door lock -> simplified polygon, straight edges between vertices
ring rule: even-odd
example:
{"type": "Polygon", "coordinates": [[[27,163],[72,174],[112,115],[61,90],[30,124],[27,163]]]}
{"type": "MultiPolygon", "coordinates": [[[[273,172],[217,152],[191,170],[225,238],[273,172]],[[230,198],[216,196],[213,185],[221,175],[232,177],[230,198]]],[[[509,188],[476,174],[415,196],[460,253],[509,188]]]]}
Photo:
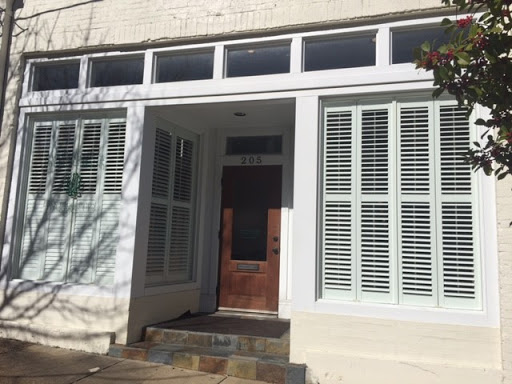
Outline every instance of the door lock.
{"type": "Polygon", "coordinates": [[[272,249],[272,251],[275,255],[279,254],[279,249],[276,247],[272,249]]]}

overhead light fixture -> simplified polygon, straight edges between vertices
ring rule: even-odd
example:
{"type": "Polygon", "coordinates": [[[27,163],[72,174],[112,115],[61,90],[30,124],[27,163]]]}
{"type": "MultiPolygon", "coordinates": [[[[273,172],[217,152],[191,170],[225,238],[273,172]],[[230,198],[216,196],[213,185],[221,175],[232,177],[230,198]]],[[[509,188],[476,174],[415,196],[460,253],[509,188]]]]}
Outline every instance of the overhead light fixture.
{"type": "Polygon", "coordinates": [[[246,116],[246,113],[242,112],[235,112],[234,115],[238,117],[242,117],[246,116]]]}

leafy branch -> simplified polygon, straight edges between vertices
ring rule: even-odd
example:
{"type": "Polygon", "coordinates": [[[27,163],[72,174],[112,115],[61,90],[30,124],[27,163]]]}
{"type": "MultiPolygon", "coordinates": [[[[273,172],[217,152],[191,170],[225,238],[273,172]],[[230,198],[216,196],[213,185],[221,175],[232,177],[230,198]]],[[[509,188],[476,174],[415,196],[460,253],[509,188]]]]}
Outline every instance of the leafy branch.
{"type": "Polygon", "coordinates": [[[459,104],[468,108],[468,117],[478,104],[490,110],[490,119],[476,119],[475,124],[488,128],[481,139],[486,143],[475,142],[473,147],[468,150],[465,159],[476,170],[481,169],[488,175],[494,174],[501,179],[512,173],[512,39],[511,0],[442,0],[443,4],[456,7],[457,15],[464,14],[455,21],[445,18],[441,24],[451,36],[450,41],[436,49],[434,43],[426,42],[415,52],[415,63],[417,67],[433,72],[435,89],[432,96],[438,97],[446,91],[455,97],[459,104]],[[483,12],[477,19],[476,13],[483,12]]]}

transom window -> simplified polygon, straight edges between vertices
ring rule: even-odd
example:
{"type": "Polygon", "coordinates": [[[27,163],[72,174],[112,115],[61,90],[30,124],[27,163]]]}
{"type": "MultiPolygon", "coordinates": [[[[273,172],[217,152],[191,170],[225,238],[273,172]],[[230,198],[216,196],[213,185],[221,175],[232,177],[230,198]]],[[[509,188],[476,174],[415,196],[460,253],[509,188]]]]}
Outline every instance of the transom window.
{"type": "MultiPolygon", "coordinates": [[[[444,27],[436,26],[432,19],[426,19],[427,24],[411,26],[409,22],[362,26],[325,32],[308,32],[285,35],[280,38],[270,37],[266,38],[224,42],[220,41],[179,47],[153,49],[126,54],[107,55],[100,53],[87,55],[82,58],[63,58],[60,62],[56,60],[44,62],[39,59],[29,64],[33,65],[31,82],[26,88],[30,91],[47,91],[63,89],[77,89],[81,83],[86,87],[102,87],[140,85],[146,81],[148,86],[152,83],[165,83],[200,80],[282,74],[304,72],[366,67],[376,67],[376,71],[385,72],[389,64],[413,63],[413,50],[426,41],[434,41],[434,48],[447,42],[451,35],[444,33],[444,27]],[[391,43],[389,48],[387,38],[379,38],[389,33],[391,43]],[[148,78],[144,81],[144,73],[149,74],[148,78]],[[377,64],[377,51],[381,60],[377,64]],[[151,70],[144,67],[151,64],[151,70]]],[[[361,69],[361,73],[369,73],[367,69],[361,69]]]]}
{"type": "Polygon", "coordinates": [[[376,59],[376,38],[375,34],[362,36],[336,37],[325,39],[318,39],[306,41],[304,45],[304,71],[311,71],[331,69],[370,66],[375,65],[376,59]]]}
{"type": "Polygon", "coordinates": [[[115,58],[102,59],[94,60],[92,63],[90,81],[90,87],[100,87],[124,85],[129,85],[142,84],[143,80],[144,64],[144,57],[133,57],[121,58],[117,57],[115,58]]]}
{"type": "Polygon", "coordinates": [[[450,34],[445,34],[445,27],[434,26],[427,28],[422,28],[394,30],[391,33],[392,55],[392,64],[403,63],[412,63],[414,59],[413,51],[425,41],[434,42],[434,49],[448,42],[450,38],[450,34]]]}
{"type": "Polygon", "coordinates": [[[74,62],[48,63],[35,65],[33,72],[33,76],[32,91],[41,91],[78,88],[80,63],[80,62],[74,62]]]}
{"type": "Polygon", "coordinates": [[[481,305],[480,268],[474,182],[471,167],[462,161],[462,156],[470,145],[473,136],[471,127],[465,116],[466,110],[451,102],[431,101],[427,102],[387,102],[379,104],[360,104],[348,106],[326,106],[324,110],[323,138],[322,264],[322,296],[327,299],[419,305],[438,307],[479,309],[481,305]]]}
{"type": "Polygon", "coordinates": [[[155,83],[194,80],[211,79],[213,76],[213,61],[214,63],[213,51],[207,52],[195,52],[166,55],[156,56],[155,83]]]}
{"type": "Polygon", "coordinates": [[[227,50],[226,69],[226,77],[254,76],[259,75],[286,73],[290,72],[290,43],[271,46],[248,46],[240,48],[230,48],[227,50]]]}
{"type": "Polygon", "coordinates": [[[226,140],[226,154],[229,155],[258,154],[282,154],[282,135],[276,135],[274,136],[248,136],[228,137],[226,140]]]}

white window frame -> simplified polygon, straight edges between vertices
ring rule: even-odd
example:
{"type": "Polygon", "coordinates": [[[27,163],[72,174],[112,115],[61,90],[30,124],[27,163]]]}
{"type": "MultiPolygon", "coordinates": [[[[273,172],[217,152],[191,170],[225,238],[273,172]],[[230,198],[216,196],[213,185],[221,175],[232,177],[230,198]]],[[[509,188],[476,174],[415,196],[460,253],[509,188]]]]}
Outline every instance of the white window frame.
{"type": "MultiPolygon", "coordinates": [[[[150,202],[166,202],[168,209],[167,215],[166,244],[163,275],[162,277],[149,275],[145,271],[145,289],[153,289],[163,286],[181,286],[186,284],[195,283],[197,279],[197,271],[198,249],[197,245],[198,225],[198,213],[199,211],[197,203],[199,171],[198,167],[199,163],[200,137],[196,134],[178,126],[169,123],[161,119],[157,119],[154,129],[155,130],[153,148],[155,147],[156,139],[156,130],[159,129],[170,134],[171,138],[171,156],[169,180],[169,194],[167,199],[160,198],[151,195],[150,202]],[[190,221],[191,219],[189,241],[191,249],[189,254],[190,272],[190,278],[184,279],[175,279],[174,276],[169,275],[168,267],[169,257],[169,249],[172,227],[172,208],[177,205],[173,198],[174,179],[175,169],[176,140],[177,136],[193,142],[191,198],[189,205],[191,206],[190,221]]],[[[152,172],[150,180],[152,184],[154,174],[152,170],[152,172]]],[[[154,166],[154,159],[152,159],[153,164],[154,166]]]]}
{"type": "MultiPolygon", "coordinates": [[[[81,134],[74,139],[73,162],[72,171],[77,165],[76,157],[83,140],[83,125],[92,122],[100,122],[104,124],[121,122],[126,125],[127,121],[126,116],[119,112],[110,112],[108,113],[66,114],[38,115],[31,116],[26,122],[27,132],[20,144],[20,157],[21,163],[19,175],[20,179],[19,192],[16,204],[15,214],[16,218],[13,236],[13,245],[11,249],[12,255],[11,259],[12,263],[8,278],[18,282],[27,280],[19,277],[20,272],[19,267],[25,220],[25,212],[29,185],[33,139],[35,125],[41,123],[52,123],[52,138],[50,150],[50,163],[52,158],[52,152],[55,148],[54,136],[56,123],[72,123],[76,125],[75,132],[81,134]]],[[[44,282],[48,289],[55,285],[68,284],[79,286],[85,283],[68,281],[70,254],[72,244],[68,241],[64,269],[64,280],[53,280],[35,279],[34,281],[44,282]]],[[[92,271],[92,281],[85,284],[92,286],[99,291],[109,290],[115,283],[115,278],[106,285],[95,283],[95,271],[92,271]]],[[[99,164],[97,184],[103,191],[105,162],[99,164]]],[[[101,134],[103,144],[108,137],[107,130],[102,130],[101,134]]],[[[97,204],[102,204],[102,193],[96,199],[97,204]]],[[[50,192],[47,184],[45,196],[50,192]]],[[[97,256],[93,261],[93,267],[97,261],[97,256]]],[[[46,176],[53,177],[53,171],[46,176]]],[[[72,231],[69,232],[69,241],[72,236],[72,231]]],[[[102,155],[102,151],[100,147],[100,160],[102,155]]],[[[118,196],[121,202],[121,191],[118,196]]],[[[118,232],[120,227],[118,217],[118,232]]],[[[99,232],[99,225],[95,231],[99,232]]],[[[100,209],[97,205],[96,212],[100,209]]],[[[126,152],[126,141],[125,143],[125,154],[126,152]]]]}
{"type": "MultiPolygon", "coordinates": [[[[324,116],[326,108],[345,110],[361,110],[354,105],[363,105],[379,106],[392,105],[393,112],[390,116],[390,128],[400,128],[391,120],[398,118],[399,109],[396,105],[426,105],[431,98],[430,94],[420,95],[411,94],[410,97],[403,96],[379,98],[324,99],[320,104],[320,118],[318,162],[319,191],[318,216],[318,238],[317,293],[314,307],[320,312],[335,313],[342,313],[361,314],[365,316],[374,316],[386,318],[395,317],[424,321],[425,313],[444,315],[451,321],[460,322],[460,313],[467,317],[464,322],[471,322],[477,318],[477,322],[487,322],[490,316],[489,311],[486,285],[488,277],[486,271],[493,262],[493,254],[494,246],[490,244],[484,244],[479,239],[485,239],[485,233],[488,229],[492,235],[493,218],[483,214],[485,210],[493,209],[494,201],[482,200],[482,190],[493,190],[493,180],[489,180],[480,174],[472,175],[472,196],[473,211],[476,216],[474,223],[474,231],[478,235],[474,238],[475,262],[475,269],[477,273],[476,292],[478,296],[476,307],[466,308],[458,306],[454,307],[447,306],[441,307],[418,303],[399,303],[399,291],[392,287],[393,299],[387,302],[378,303],[378,300],[360,301],[360,293],[354,296],[348,296],[337,298],[325,298],[323,292],[323,268],[322,264],[323,234],[322,226],[324,198],[323,183],[324,165],[325,157],[323,153],[324,139],[324,116]],[[471,319],[472,314],[476,316],[471,319]]],[[[392,241],[396,242],[399,234],[399,222],[393,223],[393,214],[399,220],[399,209],[400,193],[398,189],[400,180],[400,157],[397,149],[392,153],[394,166],[390,171],[391,182],[390,187],[396,189],[390,211],[390,226],[394,227],[392,241]]],[[[469,121],[471,132],[471,142],[481,140],[473,121],[484,112],[478,106],[469,121]]],[[[447,97],[442,97],[439,105],[458,105],[453,100],[447,97]]],[[[398,144],[399,134],[393,133],[391,148],[398,144]]],[[[395,270],[397,275],[392,283],[398,287],[399,277],[399,270],[398,265],[395,270]]],[[[360,132],[353,135],[353,142],[360,143],[360,132]]],[[[438,168],[440,161],[438,157],[435,161],[438,168]]],[[[433,125],[439,127],[438,122],[431,121],[433,125]]],[[[361,157],[353,150],[359,162],[361,157]]],[[[437,260],[443,255],[438,252],[437,260]]],[[[440,210],[441,203],[436,204],[440,210]]],[[[436,138],[436,146],[440,144],[436,138]]],[[[439,241],[438,246],[442,245],[439,241]]]]}

